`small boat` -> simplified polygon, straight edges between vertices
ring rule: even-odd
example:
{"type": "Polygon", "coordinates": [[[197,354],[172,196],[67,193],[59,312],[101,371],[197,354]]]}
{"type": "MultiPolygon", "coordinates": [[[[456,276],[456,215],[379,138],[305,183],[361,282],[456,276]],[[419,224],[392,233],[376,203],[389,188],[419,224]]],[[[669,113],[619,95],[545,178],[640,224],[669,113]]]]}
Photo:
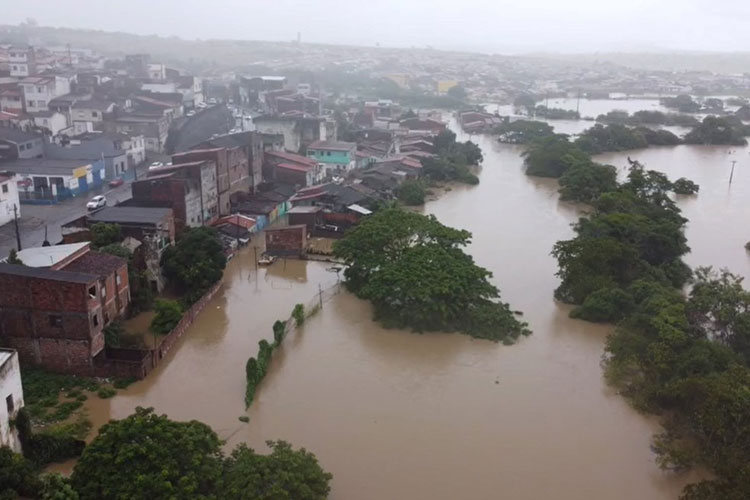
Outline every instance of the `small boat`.
{"type": "Polygon", "coordinates": [[[276,256],[264,255],[258,260],[258,265],[263,265],[265,266],[273,264],[276,260],[276,256]]]}

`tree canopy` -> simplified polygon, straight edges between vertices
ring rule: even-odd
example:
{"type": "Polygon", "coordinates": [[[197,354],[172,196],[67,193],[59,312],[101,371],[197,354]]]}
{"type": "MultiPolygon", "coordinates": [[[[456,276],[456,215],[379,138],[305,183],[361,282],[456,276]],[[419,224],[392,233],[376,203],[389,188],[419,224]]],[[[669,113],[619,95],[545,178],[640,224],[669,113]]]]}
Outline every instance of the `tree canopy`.
{"type": "Polygon", "coordinates": [[[98,248],[120,242],[122,239],[120,224],[97,223],[90,226],[91,239],[91,243],[94,248],[98,248]]]}
{"type": "Polygon", "coordinates": [[[569,141],[566,134],[555,134],[553,135],[533,140],[522,155],[527,169],[527,175],[546,177],[560,177],[574,163],[589,161],[589,156],[576,145],[569,141]]]}
{"type": "Polygon", "coordinates": [[[444,226],[433,216],[427,216],[394,208],[387,208],[364,220],[335,245],[334,252],[348,264],[345,274],[349,288],[362,298],[370,300],[375,307],[376,319],[389,326],[409,327],[417,331],[460,331],[476,337],[510,341],[520,335],[529,333],[524,324],[517,321],[506,304],[499,302],[500,295],[498,289],[490,283],[491,273],[475,264],[472,258],[461,250],[470,240],[470,233],[444,226]]]}
{"type": "Polygon", "coordinates": [[[727,117],[706,116],[701,123],[693,128],[689,133],[685,135],[685,143],[690,144],[727,145],[746,145],[747,141],[744,136],[748,134],[748,130],[743,126],[741,122],[734,121],[727,117]]]}
{"type": "MultiPolygon", "coordinates": [[[[270,455],[261,455],[241,444],[226,458],[221,451],[222,443],[211,428],[199,421],[175,422],[162,415],[156,415],[151,408],[138,408],[132,415],[122,420],[114,420],[102,427],[98,435],[85,449],[72,474],[70,485],[78,496],[59,498],[87,500],[116,500],[128,498],[212,499],[295,500],[321,500],[327,497],[332,476],[321,468],[314,454],[303,449],[295,450],[285,441],[269,441],[270,455]]],[[[66,484],[55,481],[55,492],[65,493],[66,484]]]]}
{"type": "Polygon", "coordinates": [[[209,426],[197,421],[175,422],[153,413],[152,409],[137,408],[134,414],[122,420],[112,421],[101,428],[98,435],[85,449],[74,469],[72,476],[72,484],[82,500],[99,500],[131,498],[215,499],[222,475],[220,440],[209,426]]]}
{"type": "Polygon", "coordinates": [[[500,142],[517,144],[526,144],[534,140],[553,135],[554,131],[553,127],[544,122],[531,120],[518,120],[510,122],[506,122],[498,126],[494,129],[494,133],[498,134],[498,139],[500,142]]]}
{"type": "Polygon", "coordinates": [[[290,444],[283,441],[266,441],[272,452],[268,455],[260,455],[243,443],[233,450],[225,463],[225,473],[222,499],[231,500],[326,500],[330,491],[329,483],[332,478],[331,474],[324,471],[319,465],[315,456],[303,448],[297,451],[293,450],[290,444]]]}
{"type": "Polygon", "coordinates": [[[617,173],[614,166],[595,163],[589,160],[583,161],[573,161],[559,180],[561,200],[591,203],[598,199],[601,194],[615,190],[617,186],[617,173]]]}
{"type": "Polygon", "coordinates": [[[185,301],[190,304],[196,301],[221,279],[226,260],[221,243],[215,231],[205,227],[186,229],[178,239],[175,245],[167,248],[162,257],[163,272],[175,289],[182,294],[185,301]]]}
{"type": "Polygon", "coordinates": [[[423,205],[425,201],[426,191],[424,184],[418,180],[405,180],[399,187],[397,191],[397,196],[400,201],[407,205],[414,206],[423,205]]]}

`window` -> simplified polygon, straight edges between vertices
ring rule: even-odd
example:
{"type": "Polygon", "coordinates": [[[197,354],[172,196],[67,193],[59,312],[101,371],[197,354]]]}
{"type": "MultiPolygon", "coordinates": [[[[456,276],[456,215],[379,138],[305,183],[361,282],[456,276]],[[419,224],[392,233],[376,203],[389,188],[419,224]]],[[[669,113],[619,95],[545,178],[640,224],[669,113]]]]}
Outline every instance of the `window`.
{"type": "Polygon", "coordinates": [[[118,286],[121,285],[121,278],[119,274],[117,275],[116,276],[116,283],[118,286]]]}
{"type": "Polygon", "coordinates": [[[37,87],[37,91],[38,93],[42,93],[44,92],[44,88],[42,87],[37,87]]]}
{"type": "Polygon", "coordinates": [[[25,144],[21,144],[20,146],[19,144],[19,149],[20,151],[24,151],[26,150],[26,146],[25,144]]]}
{"type": "Polygon", "coordinates": [[[63,326],[62,315],[53,314],[48,317],[50,327],[54,327],[59,328],[63,326]]]}
{"type": "Polygon", "coordinates": [[[4,193],[8,193],[8,184],[3,184],[2,187],[2,192],[4,193]]]}
{"type": "Polygon", "coordinates": [[[32,100],[28,100],[27,102],[27,106],[30,107],[34,107],[34,101],[32,100]]]}
{"type": "Polygon", "coordinates": [[[95,326],[98,326],[99,322],[98,314],[94,314],[92,318],[94,327],[95,326]]]}
{"type": "Polygon", "coordinates": [[[89,298],[91,299],[95,299],[97,295],[96,294],[96,286],[93,286],[88,289],[89,298]]]}
{"type": "Polygon", "coordinates": [[[13,65],[12,68],[13,71],[17,71],[18,70],[18,66],[17,65],[13,65]]]}
{"type": "Polygon", "coordinates": [[[98,116],[98,112],[96,111],[92,111],[92,117],[97,118],[98,116]]]}
{"type": "Polygon", "coordinates": [[[107,294],[106,293],[106,286],[103,286],[101,289],[101,296],[102,298],[106,298],[107,294]]]}
{"type": "Polygon", "coordinates": [[[7,412],[9,416],[12,416],[14,411],[15,406],[13,396],[14,395],[10,394],[6,397],[6,402],[7,412]]]}

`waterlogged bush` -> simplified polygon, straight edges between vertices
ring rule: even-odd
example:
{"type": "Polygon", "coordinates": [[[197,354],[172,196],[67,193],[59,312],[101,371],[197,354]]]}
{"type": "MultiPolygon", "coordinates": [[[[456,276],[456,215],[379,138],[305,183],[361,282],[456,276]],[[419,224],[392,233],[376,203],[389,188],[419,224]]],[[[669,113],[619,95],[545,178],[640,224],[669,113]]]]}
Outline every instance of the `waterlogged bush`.
{"type": "Polygon", "coordinates": [[[304,304],[296,304],[292,312],[292,316],[295,320],[296,326],[300,326],[304,323],[305,317],[304,304]]]}
{"type": "Polygon", "coordinates": [[[699,189],[699,185],[696,183],[688,179],[683,177],[673,182],[672,188],[674,193],[684,195],[690,195],[698,193],[699,189]]]}

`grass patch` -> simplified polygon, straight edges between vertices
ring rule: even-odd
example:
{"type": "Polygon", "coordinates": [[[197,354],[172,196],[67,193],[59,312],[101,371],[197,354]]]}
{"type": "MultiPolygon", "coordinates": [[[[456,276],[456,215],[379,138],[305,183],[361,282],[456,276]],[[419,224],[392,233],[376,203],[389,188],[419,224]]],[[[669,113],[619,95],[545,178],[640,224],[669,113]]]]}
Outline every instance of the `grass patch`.
{"type": "Polygon", "coordinates": [[[116,395],[117,391],[113,388],[111,387],[105,386],[100,388],[97,392],[98,396],[103,399],[107,399],[112,397],[116,395]]]}
{"type": "Polygon", "coordinates": [[[35,368],[22,370],[22,382],[24,394],[25,407],[28,414],[36,423],[49,424],[68,419],[73,413],[79,409],[87,398],[83,391],[97,391],[101,385],[95,380],[90,378],[51,373],[35,368]],[[73,399],[73,401],[60,401],[60,395],[73,399]]]}

